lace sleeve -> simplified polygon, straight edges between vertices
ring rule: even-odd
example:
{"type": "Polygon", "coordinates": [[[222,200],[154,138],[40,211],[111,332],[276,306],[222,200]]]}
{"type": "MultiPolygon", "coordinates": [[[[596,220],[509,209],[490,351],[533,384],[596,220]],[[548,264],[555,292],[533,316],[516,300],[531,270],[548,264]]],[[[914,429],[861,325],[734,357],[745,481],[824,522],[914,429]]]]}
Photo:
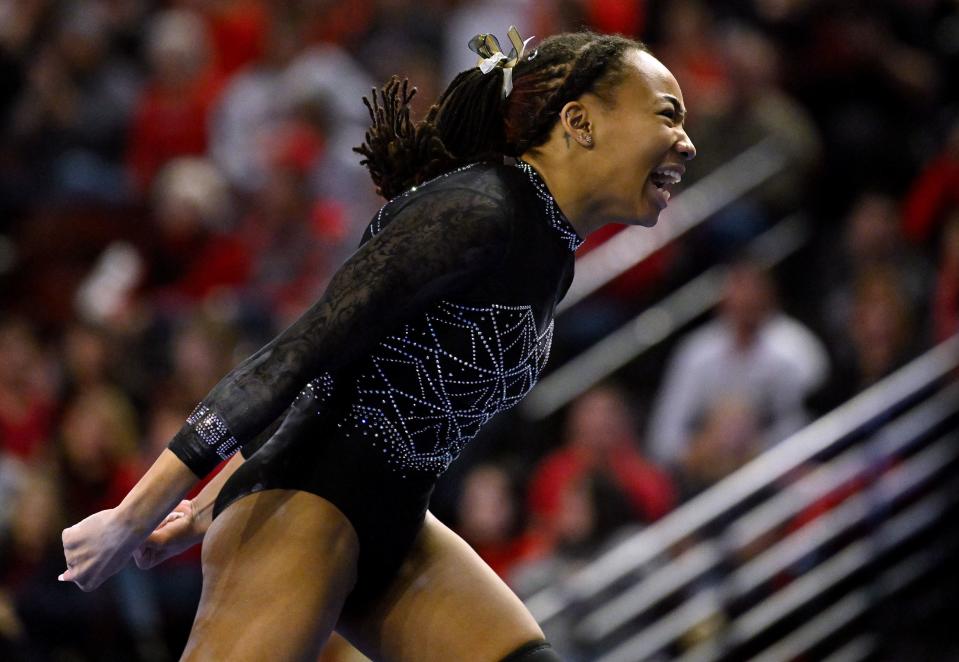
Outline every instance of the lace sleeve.
{"type": "Polygon", "coordinates": [[[203,400],[170,444],[169,448],[199,476],[204,476],[219,462],[254,437],[281,415],[308,381],[320,373],[334,371],[366,354],[383,335],[423,305],[456,292],[498,265],[508,246],[511,226],[503,202],[488,194],[466,188],[439,188],[434,192],[424,191],[395,213],[390,223],[360,247],[335,274],[323,296],[292,325],[224,377],[203,400]]]}

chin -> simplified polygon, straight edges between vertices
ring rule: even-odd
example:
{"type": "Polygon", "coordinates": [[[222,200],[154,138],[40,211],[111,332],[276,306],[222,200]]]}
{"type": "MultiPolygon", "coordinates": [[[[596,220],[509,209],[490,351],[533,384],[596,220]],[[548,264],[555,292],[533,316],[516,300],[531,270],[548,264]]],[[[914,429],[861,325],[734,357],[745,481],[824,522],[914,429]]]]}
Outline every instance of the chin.
{"type": "Polygon", "coordinates": [[[609,222],[629,226],[652,227],[656,225],[658,221],[658,213],[647,213],[642,215],[624,215],[617,217],[609,222]]]}
{"type": "Polygon", "coordinates": [[[660,213],[660,210],[647,208],[634,216],[628,224],[631,225],[645,227],[652,227],[656,225],[658,221],[660,213]]]}
{"type": "Polygon", "coordinates": [[[636,225],[644,227],[652,227],[656,225],[659,219],[659,213],[658,211],[639,218],[635,224],[636,225]]]}
{"type": "Polygon", "coordinates": [[[609,216],[607,222],[630,226],[652,227],[657,224],[661,211],[649,204],[640,206],[635,212],[623,212],[609,216]]]}

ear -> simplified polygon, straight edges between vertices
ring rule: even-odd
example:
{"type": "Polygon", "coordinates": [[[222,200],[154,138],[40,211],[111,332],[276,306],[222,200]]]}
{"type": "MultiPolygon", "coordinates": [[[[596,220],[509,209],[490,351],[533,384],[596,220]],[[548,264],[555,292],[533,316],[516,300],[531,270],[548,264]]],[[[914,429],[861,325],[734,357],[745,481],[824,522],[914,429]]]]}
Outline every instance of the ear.
{"type": "Polygon", "coordinates": [[[584,147],[591,148],[593,143],[592,128],[592,124],[590,120],[588,108],[579,101],[570,101],[564,105],[560,111],[560,122],[565,133],[572,137],[572,139],[584,147]]]}

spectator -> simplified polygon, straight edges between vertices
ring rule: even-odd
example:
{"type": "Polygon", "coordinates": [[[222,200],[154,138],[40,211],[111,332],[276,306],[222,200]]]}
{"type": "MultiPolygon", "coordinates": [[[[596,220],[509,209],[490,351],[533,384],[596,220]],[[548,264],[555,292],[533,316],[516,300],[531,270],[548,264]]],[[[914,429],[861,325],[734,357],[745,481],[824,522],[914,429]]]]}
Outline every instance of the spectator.
{"type": "Polygon", "coordinates": [[[700,153],[690,171],[690,182],[712,171],[754,145],[766,140],[784,161],[782,170],[759,186],[746,200],[758,205],[760,216],[775,219],[793,211],[804,199],[810,174],[818,162],[821,146],[818,130],[808,112],[780,87],[780,54],[775,44],[758,30],[742,24],[726,25],[716,35],[717,54],[710,54],[710,59],[720,65],[725,76],[717,82],[721,91],[710,95],[699,105],[686,101],[694,110],[689,121],[689,133],[695,137],[700,153]]]}
{"type": "Polygon", "coordinates": [[[0,552],[0,584],[8,588],[13,610],[12,630],[0,631],[0,650],[4,650],[2,640],[9,638],[15,659],[123,659],[129,654],[129,635],[113,592],[115,581],[97,593],[84,594],[53,580],[62,571],[63,559],[59,534],[65,522],[56,478],[41,471],[35,471],[25,481],[26,488],[17,495],[13,511],[15,515],[9,536],[0,552]]]}
{"type": "Polygon", "coordinates": [[[887,269],[895,275],[907,292],[913,318],[925,319],[932,279],[931,270],[925,261],[902,236],[901,221],[897,201],[889,195],[873,191],[864,191],[856,200],[841,225],[844,233],[841,242],[835,242],[835,248],[823,250],[821,268],[816,270],[821,276],[822,305],[820,314],[832,344],[841,343],[848,338],[856,283],[861,275],[876,269],[887,269]]]}
{"type": "Polygon", "coordinates": [[[687,108],[696,109],[711,106],[728,94],[729,76],[723,65],[722,59],[715,56],[720,51],[713,16],[707,4],[701,0],[681,0],[665,5],[657,23],[662,34],[656,49],[657,56],[674,74],[682,87],[687,108]]]}
{"type": "Polygon", "coordinates": [[[930,133],[939,133],[931,122],[915,122],[910,118],[935,116],[939,73],[927,49],[914,46],[903,40],[898,28],[902,27],[891,18],[891,5],[870,4],[869,9],[857,2],[814,3],[793,40],[802,46],[792,53],[792,88],[816,117],[821,131],[828,144],[815,188],[822,209],[847,205],[859,190],[871,186],[880,186],[898,194],[925,157],[925,149],[916,149],[912,146],[927,144],[930,133]]]}
{"type": "Polygon", "coordinates": [[[225,181],[213,165],[205,159],[185,158],[174,160],[163,169],[154,186],[154,219],[158,236],[156,243],[147,259],[148,275],[145,287],[148,294],[157,297],[163,307],[189,305],[211,296],[223,288],[232,288],[244,284],[249,276],[251,256],[245,245],[227,230],[231,220],[232,201],[225,181]]]}
{"type": "Polygon", "coordinates": [[[60,401],[66,400],[79,391],[88,391],[109,386],[112,381],[110,374],[111,350],[111,340],[105,331],[95,326],[78,322],[69,326],[62,336],[60,358],[62,368],[60,401]]]}
{"type": "Polygon", "coordinates": [[[164,12],[152,18],[148,28],[148,47],[151,75],[137,102],[128,148],[127,162],[139,191],[147,191],[164,164],[177,156],[197,156],[205,153],[208,141],[207,130],[208,113],[220,90],[221,83],[210,60],[208,36],[202,20],[189,10],[177,9],[164,12]]]}
{"type": "Polygon", "coordinates": [[[329,44],[313,46],[302,52],[288,67],[283,81],[281,98],[286,116],[309,120],[310,125],[321,128],[324,138],[324,157],[315,163],[309,178],[312,194],[324,198],[340,199],[348,211],[347,218],[358,219],[359,227],[353,228],[357,241],[368,220],[377,210],[382,202],[375,194],[367,172],[360,166],[353,148],[363,142],[370,115],[361,102],[362,95],[367,95],[376,81],[346,52],[329,44]]]}
{"type": "Polygon", "coordinates": [[[508,580],[514,567],[543,553],[546,541],[535,532],[527,530],[516,482],[505,467],[494,464],[480,464],[470,469],[463,481],[457,507],[457,531],[500,577],[508,580]]]}
{"type": "Polygon", "coordinates": [[[128,186],[122,169],[123,139],[140,82],[132,67],[119,58],[111,58],[109,53],[110,35],[106,15],[98,3],[72,3],[57,19],[54,39],[45,44],[29,66],[27,88],[21,96],[14,116],[14,131],[24,157],[33,162],[37,173],[45,173],[44,181],[35,183],[40,196],[67,197],[80,196],[116,204],[126,199],[128,186]]]}
{"type": "Polygon", "coordinates": [[[315,199],[310,193],[309,176],[316,163],[324,158],[325,136],[308,123],[291,121],[278,127],[262,149],[270,154],[264,181],[256,190],[251,211],[241,223],[239,236],[246,245],[252,258],[250,279],[244,290],[251,303],[260,306],[282,321],[292,320],[316,299],[339,262],[348,227],[344,206],[337,199],[325,198],[315,199]]]}
{"type": "Polygon", "coordinates": [[[888,270],[878,269],[864,274],[857,285],[850,334],[850,339],[856,358],[857,390],[875,383],[905,363],[914,353],[914,320],[910,312],[908,300],[897,274],[888,270]]]}
{"type": "Polygon", "coordinates": [[[877,268],[861,274],[855,285],[848,338],[836,348],[836,365],[828,381],[810,397],[810,406],[818,413],[824,413],[836,407],[897,369],[915,354],[917,340],[913,334],[914,321],[901,281],[896,273],[888,269],[877,268]]]}
{"type": "Polygon", "coordinates": [[[676,467],[684,455],[698,425],[722,398],[734,397],[749,403],[759,415],[767,445],[775,444],[802,426],[806,419],[803,400],[825,377],[828,363],[824,347],[802,324],[777,310],[774,286],[769,274],[752,261],[741,260],[728,267],[718,317],[693,333],[681,343],[670,360],[651,418],[650,433],[651,451],[654,458],[665,465],[676,467]]]}
{"type": "Polygon", "coordinates": [[[623,392],[613,386],[597,387],[582,396],[570,406],[564,445],[544,458],[531,476],[529,491],[530,510],[540,525],[551,531],[563,516],[564,500],[572,486],[590,475],[601,477],[613,489],[617,489],[630,507],[632,521],[649,523],[664,515],[674,506],[675,494],[670,478],[642,455],[640,441],[623,392]]]}
{"type": "Polygon", "coordinates": [[[157,387],[151,399],[163,402],[189,412],[208,392],[232,366],[234,361],[233,353],[237,342],[235,330],[232,325],[203,316],[199,315],[183,321],[173,332],[170,349],[170,374],[166,380],[156,380],[157,387]]]}
{"type": "Polygon", "coordinates": [[[699,426],[694,430],[690,439],[683,444],[684,451],[679,460],[679,479],[684,500],[691,498],[741,467],[765,448],[759,415],[751,401],[735,396],[726,397],[721,395],[705,413],[699,426]]]}
{"type": "Polygon", "coordinates": [[[231,78],[211,112],[209,125],[210,137],[210,153],[216,164],[233,185],[243,192],[251,192],[263,186],[269,166],[266,156],[269,137],[284,118],[283,95],[283,83],[286,70],[299,51],[301,44],[300,31],[291,19],[281,14],[271,19],[262,56],[231,78]]]}
{"type": "Polygon", "coordinates": [[[0,319],[0,454],[9,454],[24,461],[38,460],[44,452],[51,432],[51,422],[55,408],[54,394],[45,367],[39,342],[27,322],[16,318],[0,319]]]}
{"type": "Polygon", "coordinates": [[[66,406],[59,432],[58,455],[64,514],[69,521],[78,521],[93,513],[116,506],[139,478],[136,462],[137,429],[134,411],[123,395],[114,390],[101,388],[79,393],[66,406]]]}
{"type": "MultiPolygon", "coordinates": [[[[635,532],[636,527],[633,509],[619,486],[612,484],[607,474],[596,472],[582,474],[575,480],[565,484],[560,495],[560,505],[552,525],[549,552],[517,566],[511,576],[511,585],[520,597],[526,598],[545,588],[561,585],[591,560],[623,538],[635,532]]],[[[553,621],[553,633],[549,636],[553,645],[564,652],[564,660],[596,660],[600,654],[596,641],[583,642],[577,638],[577,625],[582,614],[562,613],[558,621],[553,621]]]]}
{"type": "Polygon", "coordinates": [[[256,60],[262,53],[269,22],[268,5],[262,0],[230,0],[226,2],[211,2],[195,3],[204,11],[211,47],[218,76],[226,77],[238,71],[251,62],[256,60]]]}

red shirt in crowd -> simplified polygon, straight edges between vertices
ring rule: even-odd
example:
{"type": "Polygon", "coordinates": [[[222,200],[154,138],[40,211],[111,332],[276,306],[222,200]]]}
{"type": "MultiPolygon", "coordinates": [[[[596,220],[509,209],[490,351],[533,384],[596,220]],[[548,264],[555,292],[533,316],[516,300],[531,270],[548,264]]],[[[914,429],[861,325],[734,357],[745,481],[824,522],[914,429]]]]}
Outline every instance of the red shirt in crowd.
{"type": "Polygon", "coordinates": [[[529,496],[531,512],[549,519],[561,508],[562,497],[569,486],[591,471],[602,470],[619,486],[632,505],[638,518],[648,522],[654,521],[667,513],[673,508],[676,498],[675,489],[668,474],[649,462],[638,452],[628,445],[622,444],[610,450],[601,459],[590,459],[573,448],[562,448],[546,457],[536,470],[531,480],[529,496]]]}

